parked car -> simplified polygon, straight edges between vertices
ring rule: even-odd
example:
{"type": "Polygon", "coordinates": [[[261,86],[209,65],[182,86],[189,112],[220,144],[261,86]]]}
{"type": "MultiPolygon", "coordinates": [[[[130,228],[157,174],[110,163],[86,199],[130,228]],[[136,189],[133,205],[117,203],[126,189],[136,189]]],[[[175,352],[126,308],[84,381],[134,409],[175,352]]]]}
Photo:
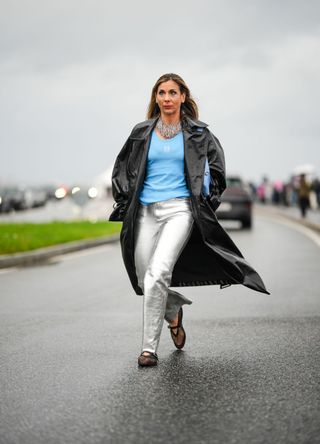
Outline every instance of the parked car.
{"type": "Polygon", "coordinates": [[[6,188],[1,188],[0,191],[0,212],[3,213],[9,212],[14,209],[14,203],[13,196],[10,194],[6,188]]]}
{"type": "Polygon", "coordinates": [[[24,195],[22,190],[16,187],[10,186],[12,187],[4,187],[0,189],[0,212],[6,212],[22,210],[26,207],[25,206],[24,195]]]}
{"type": "Polygon", "coordinates": [[[216,212],[217,218],[220,220],[239,220],[244,228],[250,229],[252,226],[252,200],[249,188],[245,184],[240,176],[227,176],[227,187],[221,197],[221,203],[216,212]]]}
{"type": "Polygon", "coordinates": [[[40,187],[32,187],[28,189],[29,192],[31,196],[32,206],[31,204],[32,208],[34,208],[41,207],[45,205],[48,199],[47,193],[45,189],[40,187]]]}

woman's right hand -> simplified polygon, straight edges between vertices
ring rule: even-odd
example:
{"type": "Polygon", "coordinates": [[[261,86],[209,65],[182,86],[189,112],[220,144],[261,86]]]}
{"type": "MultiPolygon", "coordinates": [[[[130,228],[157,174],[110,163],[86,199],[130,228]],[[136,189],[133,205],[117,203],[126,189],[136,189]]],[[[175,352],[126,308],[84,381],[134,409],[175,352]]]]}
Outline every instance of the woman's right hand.
{"type": "Polygon", "coordinates": [[[124,202],[119,202],[114,204],[113,207],[114,209],[109,217],[109,221],[122,222],[124,219],[127,209],[127,202],[123,201],[124,202]]]}

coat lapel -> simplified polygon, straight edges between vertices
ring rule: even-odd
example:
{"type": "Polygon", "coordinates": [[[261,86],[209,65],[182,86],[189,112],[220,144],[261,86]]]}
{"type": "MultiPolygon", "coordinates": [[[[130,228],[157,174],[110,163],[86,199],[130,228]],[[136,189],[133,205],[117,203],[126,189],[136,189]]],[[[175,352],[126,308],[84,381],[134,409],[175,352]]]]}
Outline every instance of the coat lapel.
{"type": "Polygon", "coordinates": [[[183,130],[186,173],[189,179],[189,186],[191,186],[192,195],[200,195],[202,189],[203,179],[207,149],[206,138],[206,133],[205,129],[207,125],[201,122],[186,118],[186,124],[183,130]]]}
{"type": "Polygon", "coordinates": [[[138,196],[139,192],[144,180],[146,172],[147,160],[148,153],[151,140],[151,134],[154,127],[156,123],[156,118],[145,121],[145,125],[138,133],[131,138],[136,141],[137,145],[137,153],[139,153],[138,160],[137,173],[137,177],[135,185],[134,201],[138,202],[138,196]]]}

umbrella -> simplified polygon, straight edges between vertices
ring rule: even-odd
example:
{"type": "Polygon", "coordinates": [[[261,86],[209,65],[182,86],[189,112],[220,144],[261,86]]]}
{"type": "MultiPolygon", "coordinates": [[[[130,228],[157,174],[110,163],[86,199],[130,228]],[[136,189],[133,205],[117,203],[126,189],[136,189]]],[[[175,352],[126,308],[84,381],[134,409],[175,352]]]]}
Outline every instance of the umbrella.
{"type": "Polygon", "coordinates": [[[300,165],[294,168],[293,173],[295,176],[303,174],[308,175],[313,175],[315,172],[315,168],[313,165],[309,164],[302,164],[304,165],[300,165]]]}

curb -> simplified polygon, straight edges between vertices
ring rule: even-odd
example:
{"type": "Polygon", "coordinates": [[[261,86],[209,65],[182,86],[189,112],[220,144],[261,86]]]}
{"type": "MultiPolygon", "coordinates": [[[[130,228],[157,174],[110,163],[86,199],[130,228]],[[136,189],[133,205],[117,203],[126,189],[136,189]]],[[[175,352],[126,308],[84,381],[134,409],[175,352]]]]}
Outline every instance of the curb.
{"type": "MultiPolygon", "coordinates": [[[[111,243],[119,242],[120,235],[116,235],[114,236],[104,237],[71,242],[66,243],[34,250],[28,252],[5,255],[0,255],[0,269],[18,266],[27,266],[42,262],[56,256],[78,251],[89,248],[105,245],[111,243]]],[[[289,215],[277,208],[271,207],[264,207],[256,205],[253,207],[257,213],[263,215],[274,215],[283,217],[298,224],[302,225],[320,234],[320,224],[316,224],[307,220],[303,220],[299,218],[289,215]]]]}
{"type": "Polygon", "coordinates": [[[320,224],[317,224],[307,220],[293,216],[288,215],[285,211],[280,211],[282,210],[277,208],[271,207],[264,207],[255,205],[255,211],[259,214],[263,215],[263,214],[271,216],[274,215],[283,217],[291,221],[304,226],[320,234],[320,224]]]}
{"type": "Polygon", "coordinates": [[[61,255],[107,244],[118,242],[120,237],[119,235],[110,236],[71,242],[66,243],[34,250],[27,252],[4,255],[0,255],[0,269],[5,268],[19,266],[25,266],[34,264],[45,261],[55,256],[61,255]]]}

